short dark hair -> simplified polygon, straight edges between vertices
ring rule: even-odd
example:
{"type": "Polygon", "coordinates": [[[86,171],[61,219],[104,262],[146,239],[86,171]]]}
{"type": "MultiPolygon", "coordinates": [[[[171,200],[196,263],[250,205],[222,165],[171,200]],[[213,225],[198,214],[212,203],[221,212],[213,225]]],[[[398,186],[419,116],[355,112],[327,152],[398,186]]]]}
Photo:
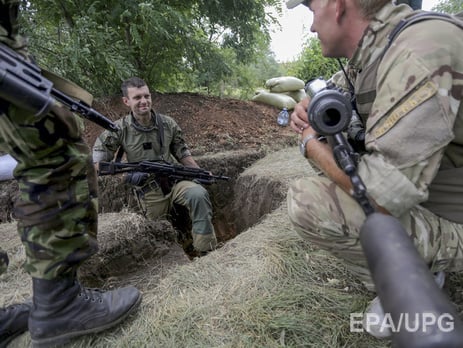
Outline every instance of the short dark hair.
{"type": "Polygon", "coordinates": [[[138,77],[132,77],[122,82],[121,88],[122,94],[125,97],[129,96],[128,95],[128,88],[134,87],[136,88],[140,88],[147,85],[145,81],[142,79],[138,77]]]}

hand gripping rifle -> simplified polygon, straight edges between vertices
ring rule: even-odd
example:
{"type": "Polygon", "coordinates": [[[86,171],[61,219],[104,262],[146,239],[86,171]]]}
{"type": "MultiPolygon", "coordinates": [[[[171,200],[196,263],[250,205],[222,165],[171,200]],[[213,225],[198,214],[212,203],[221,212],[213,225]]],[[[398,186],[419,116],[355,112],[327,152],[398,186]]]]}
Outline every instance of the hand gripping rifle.
{"type": "Polygon", "coordinates": [[[393,330],[392,340],[395,347],[404,348],[454,348],[463,346],[463,324],[454,307],[436,283],[427,265],[418,252],[404,228],[395,217],[376,212],[367,195],[366,187],[357,173],[357,157],[342,133],[348,126],[352,112],[350,101],[339,91],[325,87],[318,79],[315,85],[308,86],[308,93],[312,98],[308,111],[309,124],[320,134],[326,136],[332,148],[335,159],[339,167],[350,177],[353,187],[353,196],[362,208],[367,217],[360,230],[360,241],[382,305],[385,313],[389,313],[392,321],[399,330],[393,330]],[[406,314],[412,323],[399,325],[406,314]]]}
{"type": "Polygon", "coordinates": [[[186,167],[181,165],[171,164],[164,161],[143,161],[134,163],[108,162],[100,161],[98,171],[99,175],[111,175],[121,173],[139,173],[154,174],[158,178],[168,177],[170,181],[187,180],[193,180],[201,184],[212,184],[217,182],[217,180],[224,180],[228,181],[230,178],[226,176],[218,175],[212,175],[209,171],[199,168],[186,167]]]}
{"type": "MultiPolygon", "coordinates": [[[[48,113],[56,100],[62,103],[73,112],[77,113],[106,129],[114,132],[118,129],[117,125],[82,101],[75,100],[59,90],[53,88],[53,83],[42,75],[42,70],[36,65],[29,62],[22,56],[4,44],[0,43],[0,98],[12,104],[27,110],[33,113],[37,116],[41,116],[48,113]]],[[[75,85],[72,85],[74,89],[79,88],[75,85]]]]}

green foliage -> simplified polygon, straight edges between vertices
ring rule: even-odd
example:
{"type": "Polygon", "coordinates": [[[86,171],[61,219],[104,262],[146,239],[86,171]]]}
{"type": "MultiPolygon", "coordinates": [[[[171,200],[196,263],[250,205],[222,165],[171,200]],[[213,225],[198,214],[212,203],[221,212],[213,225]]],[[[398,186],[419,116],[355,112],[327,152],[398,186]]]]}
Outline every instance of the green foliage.
{"type": "Polygon", "coordinates": [[[448,13],[451,14],[455,14],[463,11],[463,1],[459,0],[443,0],[445,1],[440,1],[436,6],[431,9],[438,12],[448,13]]]}
{"type": "Polygon", "coordinates": [[[292,63],[287,64],[286,68],[289,75],[297,77],[304,81],[307,81],[314,78],[323,77],[324,79],[328,79],[336,72],[340,69],[338,61],[332,58],[327,58],[322,55],[320,43],[318,39],[314,37],[310,37],[307,42],[298,60],[292,63]]]}
{"type": "Polygon", "coordinates": [[[22,6],[22,26],[30,40],[30,47],[41,65],[85,87],[97,96],[117,93],[122,79],[136,75],[145,79],[153,90],[162,92],[205,88],[210,93],[220,94],[224,84],[248,64],[255,64],[267,49],[269,42],[269,27],[275,19],[266,12],[266,7],[280,5],[278,0],[238,0],[228,1],[208,0],[204,1],[194,0],[148,0],[144,1],[124,0],[99,1],[91,0],[38,0],[33,2],[24,2],[22,6]]]}
{"type": "MultiPolygon", "coordinates": [[[[319,77],[326,79],[330,78],[335,72],[339,71],[340,67],[338,61],[335,59],[323,57],[319,40],[314,37],[310,37],[306,43],[303,51],[296,61],[282,64],[282,68],[285,74],[297,77],[305,81],[319,77]]],[[[435,11],[454,14],[463,11],[463,2],[460,0],[442,0],[432,9],[435,11]]],[[[341,62],[344,64],[348,61],[342,58],[341,62]]]]}

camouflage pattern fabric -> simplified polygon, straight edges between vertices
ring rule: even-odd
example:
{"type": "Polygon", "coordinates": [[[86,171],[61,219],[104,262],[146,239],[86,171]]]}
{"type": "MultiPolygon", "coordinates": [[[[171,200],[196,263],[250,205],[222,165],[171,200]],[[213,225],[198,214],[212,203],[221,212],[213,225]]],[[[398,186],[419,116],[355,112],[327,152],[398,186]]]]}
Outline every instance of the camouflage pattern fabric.
{"type": "MultiPolygon", "coordinates": [[[[363,211],[356,201],[326,177],[313,177],[296,180],[289,189],[287,198],[289,216],[297,232],[306,239],[343,260],[347,268],[360,279],[369,290],[374,290],[374,285],[360,244],[359,235],[361,226],[366,217],[363,211]]],[[[442,271],[461,271],[463,267],[463,239],[462,226],[444,219],[440,218],[418,205],[398,219],[411,237],[417,249],[433,272],[442,271]]]]}
{"type": "MultiPolygon", "coordinates": [[[[395,6],[391,3],[384,6],[372,20],[350,62],[347,70],[354,83],[360,113],[366,124],[366,151],[358,164],[358,173],[363,180],[372,199],[400,220],[413,239],[420,253],[434,270],[463,271],[463,225],[441,218],[421,206],[428,198],[430,186],[438,171],[463,167],[463,154],[460,149],[463,142],[463,107],[462,101],[463,75],[463,36],[460,27],[443,20],[427,20],[412,25],[401,32],[383,56],[389,34],[399,21],[413,12],[405,6],[395,6]],[[371,89],[376,93],[376,99],[367,102],[363,97],[371,95],[371,89]]],[[[358,241],[359,228],[365,217],[356,202],[327,179],[315,178],[297,181],[288,192],[288,201],[290,217],[301,236],[343,258],[350,269],[368,283],[368,272],[358,241]]],[[[332,80],[343,86],[347,85],[338,73],[332,80]]],[[[462,193],[461,182],[455,189],[457,195],[462,193]]]]}
{"type": "MultiPolygon", "coordinates": [[[[97,250],[96,238],[97,228],[97,183],[89,149],[82,138],[83,121],[59,105],[54,105],[48,115],[38,117],[0,99],[0,150],[9,154],[19,162],[14,172],[19,185],[19,197],[14,210],[15,217],[18,221],[18,232],[25,247],[26,253],[25,269],[33,278],[53,279],[59,276],[72,275],[80,264],[97,250]]],[[[16,19],[19,1],[2,1],[0,5],[1,12],[0,41],[13,48],[25,51],[24,41],[17,33],[16,19]]],[[[0,269],[4,272],[7,262],[4,253],[0,253],[0,269]]]]}
{"type": "Polygon", "coordinates": [[[20,35],[18,30],[19,28],[17,20],[20,0],[0,0],[0,42],[1,42],[16,50],[24,54],[26,51],[26,39],[20,35]]]}
{"type": "Polygon", "coordinates": [[[0,148],[5,150],[19,162],[14,173],[19,185],[19,197],[14,210],[15,217],[18,221],[18,231],[25,247],[27,259],[25,265],[26,271],[36,278],[51,279],[63,274],[74,271],[77,266],[97,250],[96,240],[97,226],[97,183],[89,149],[81,137],[83,121],[57,105],[49,115],[39,118],[13,106],[2,103],[0,117],[0,148]]]}

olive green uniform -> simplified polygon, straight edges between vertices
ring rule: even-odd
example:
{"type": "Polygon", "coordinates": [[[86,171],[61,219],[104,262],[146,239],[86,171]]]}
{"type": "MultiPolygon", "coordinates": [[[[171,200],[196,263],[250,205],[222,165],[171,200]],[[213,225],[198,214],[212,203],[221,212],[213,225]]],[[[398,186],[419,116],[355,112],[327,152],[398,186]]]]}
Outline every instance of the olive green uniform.
{"type": "MultiPolygon", "coordinates": [[[[155,161],[163,160],[172,163],[191,155],[183,137],[182,130],[172,118],[152,111],[153,123],[152,128],[146,128],[137,123],[131,114],[115,122],[121,129],[116,132],[104,131],[96,140],[93,149],[93,162],[111,161],[121,146],[129,162],[139,162],[144,160],[155,161]],[[162,128],[163,136],[159,135],[162,128]],[[162,127],[159,127],[159,122],[162,122],[162,127]]],[[[180,204],[188,209],[192,225],[193,246],[199,251],[208,251],[215,248],[217,243],[212,222],[212,205],[207,190],[202,186],[194,182],[184,180],[175,183],[169,193],[165,194],[154,178],[152,178],[140,188],[138,188],[140,202],[148,219],[155,219],[168,216],[175,204],[180,204]]]]}
{"type": "MultiPolygon", "coordinates": [[[[394,40],[383,56],[389,34],[401,19],[411,14],[411,10],[405,7],[388,4],[373,18],[349,64],[349,74],[354,81],[358,109],[366,127],[365,145],[367,153],[362,156],[358,166],[358,173],[363,180],[371,198],[399,219],[413,240],[420,253],[433,270],[459,271],[463,269],[463,183],[461,179],[463,167],[463,107],[461,102],[463,86],[463,41],[462,28],[443,20],[425,20],[414,24],[403,30],[394,40]]],[[[359,230],[366,216],[355,200],[326,178],[315,177],[300,180],[293,184],[288,193],[289,215],[297,230],[302,236],[345,260],[347,266],[362,279],[368,287],[373,288],[369,272],[359,241],[359,230]]]]}
{"type": "MultiPolygon", "coordinates": [[[[80,264],[97,250],[96,236],[97,232],[97,184],[89,149],[83,140],[83,122],[58,104],[54,105],[48,115],[38,117],[5,101],[0,99],[0,150],[9,154],[17,160],[18,164],[14,172],[19,185],[19,197],[15,205],[14,215],[18,222],[18,231],[26,251],[25,269],[32,277],[40,279],[53,279],[59,276],[73,273],[80,264]]],[[[17,18],[19,0],[1,0],[0,5],[1,11],[0,42],[9,46],[27,57],[25,41],[18,33],[17,18]]],[[[0,271],[5,271],[8,261],[6,254],[0,251],[0,271]]]]}

